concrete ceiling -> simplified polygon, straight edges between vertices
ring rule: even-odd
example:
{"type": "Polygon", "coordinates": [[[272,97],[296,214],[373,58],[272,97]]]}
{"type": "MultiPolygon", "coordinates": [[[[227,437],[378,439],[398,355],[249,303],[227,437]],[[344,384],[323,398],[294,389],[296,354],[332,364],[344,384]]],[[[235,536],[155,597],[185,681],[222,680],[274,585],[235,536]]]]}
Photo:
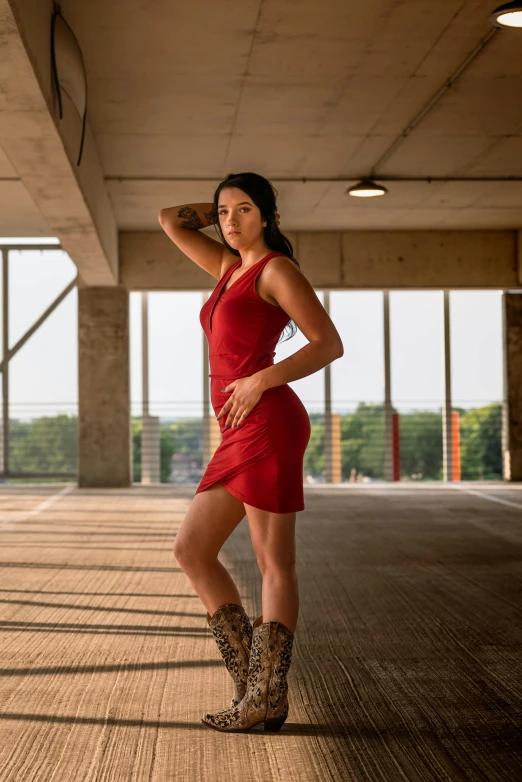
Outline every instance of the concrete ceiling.
{"type": "MultiPolygon", "coordinates": [[[[360,177],[367,175],[423,108],[493,28],[487,20],[496,0],[240,0],[191,0],[177,1],[61,0],[62,11],[81,44],[88,76],[88,116],[117,225],[121,230],[158,229],[157,212],[163,206],[211,199],[216,184],[228,173],[251,169],[270,178],[277,189],[282,230],[520,229],[522,221],[522,30],[499,30],[414,129],[375,172],[375,177],[420,178],[437,177],[464,181],[389,181],[389,195],[372,200],[351,198],[344,191],[360,177]],[[521,181],[487,182],[485,178],[521,177],[521,181]],[[324,181],[280,181],[316,177],[324,181]]],[[[18,178],[7,156],[0,151],[0,235],[41,235],[52,233],[18,178]]]]}

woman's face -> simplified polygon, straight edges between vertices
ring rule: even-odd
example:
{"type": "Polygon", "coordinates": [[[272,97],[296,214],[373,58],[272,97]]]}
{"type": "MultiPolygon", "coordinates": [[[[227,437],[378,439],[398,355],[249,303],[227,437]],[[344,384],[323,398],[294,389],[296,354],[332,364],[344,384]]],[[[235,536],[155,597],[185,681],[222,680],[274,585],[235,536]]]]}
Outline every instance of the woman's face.
{"type": "Polygon", "coordinates": [[[228,187],[222,189],[219,195],[218,206],[218,211],[220,226],[224,237],[228,244],[235,249],[247,248],[258,242],[267,223],[266,219],[262,220],[260,210],[246,193],[237,187],[228,187]]]}

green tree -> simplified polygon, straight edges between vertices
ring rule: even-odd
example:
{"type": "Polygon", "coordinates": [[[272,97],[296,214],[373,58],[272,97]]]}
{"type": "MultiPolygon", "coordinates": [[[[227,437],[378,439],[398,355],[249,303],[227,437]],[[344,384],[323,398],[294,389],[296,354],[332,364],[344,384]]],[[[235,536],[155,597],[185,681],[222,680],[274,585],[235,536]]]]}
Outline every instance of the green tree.
{"type": "Polygon", "coordinates": [[[173,434],[168,427],[160,427],[160,482],[165,483],[170,483],[171,467],[171,460],[175,450],[173,434]]]}
{"type": "Polygon", "coordinates": [[[400,436],[401,476],[407,476],[420,475],[422,480],[442,480],[442,414],[426,411],[418,411],[400,416],[400,436]]]}
{"type": "Polygon", "coordinates": [[[203,437],[203,422],[202,418],[191,418],[176,422],[170,425],[174,446],[174,453],[180,453],[194,456],[198,458],[200,467],[202,463],[203,437]]]}
{"type": "Polygon", "coordinates": [[[349,478],[352,468],[366,476],[374,478],[382,478],[384,474],[384,405],[360,403],[353,414],[342,416],[341,421],[341,454],[342,474],[343,478],[349,478]]]}
{"type": "Polygon", "coordinates": [[[9,469],[13,472],[75,472],[77,468],[77,416],[68,416],[63,414],[52,417],[48,416],[28,422],[22,422],[15,419],[9,420],[9,469]]]}
{"type": "Polygon", "coordinates": [[[501,431],[502,425],[502,409],[500,404],[493,403],[483,407],[467,410],[461,417],[460,421],[461,443],[461,476],[463,480],[475,480],[502,479],[501,431]]]}
{"type": "Polygon", "coordinates": [[[133,461],[133,476],[132,478],[133,482],[141,482],[141,442],[142,422],[141,418],[132,418],[132,439],[133,461]]]}

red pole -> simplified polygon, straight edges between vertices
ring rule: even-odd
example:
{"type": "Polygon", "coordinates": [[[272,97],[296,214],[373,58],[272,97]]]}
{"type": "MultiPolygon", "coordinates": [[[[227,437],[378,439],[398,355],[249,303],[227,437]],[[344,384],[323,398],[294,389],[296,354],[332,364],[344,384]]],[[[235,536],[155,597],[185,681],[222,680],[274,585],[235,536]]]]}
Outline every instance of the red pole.
{"type": "Polygon", "coordinates": [[[461,481],[461,466],[460,443],[460,416],[458,411],[452,411],[452,454],[453,476],[453,481],[461,481]]]}
{"type": "Polygon", "coordinates": [[[400,432],[399,413],[392,413],[392,435],[393,457],[393,481],[400,481],[400,432]]]}

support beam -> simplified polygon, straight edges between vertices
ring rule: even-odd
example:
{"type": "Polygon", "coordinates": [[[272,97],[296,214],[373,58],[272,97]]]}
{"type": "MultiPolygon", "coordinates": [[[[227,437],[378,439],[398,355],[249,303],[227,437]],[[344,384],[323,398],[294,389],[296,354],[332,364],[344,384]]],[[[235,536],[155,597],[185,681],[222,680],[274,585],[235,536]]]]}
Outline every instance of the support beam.
{"type": "MultiPolygon", "coordinates": [[[[316,289],[341,290],[345,289],[376,290],[506,289],[518,287],[517,231],[359,231],[337,232],[285,232],[293,246],[303,272],[316,289]]],[[[212,290],[215,286],[216,280],[191,261],[160,231],[120,232],[120,243],[121,283],[129,290],[212,290]]],[[[215,237],[210,227],[205,232],[215,237]]]]}
{"type": "Polygon", "coordinates": [[[78,487],[127,487],[131,485],[131,478],[129,454],[130,381],[129,374],[129,293],[121,287],[92,287],[78,286],[79,380],[78,475],[78,487]]]}
{"type": "Polygon", "coordinates": [[[63,90],[63,119],[59,119],[56,97],[53,93],[50,65],[50,28],[53,5],[50,0],[37,3],[20,0],[0,0],[0,26],[2,30],[2,45],[0,49],[0,143],[26,190],[47,222],[50,232],[59,238],[63,247],[74,261],[84,283],[95,285],[116,285],[118,281],[118,243],[117,228],[93,135],[88,122],[81,164],[76,165],[81,133],[81,118],[63,90]]]}

